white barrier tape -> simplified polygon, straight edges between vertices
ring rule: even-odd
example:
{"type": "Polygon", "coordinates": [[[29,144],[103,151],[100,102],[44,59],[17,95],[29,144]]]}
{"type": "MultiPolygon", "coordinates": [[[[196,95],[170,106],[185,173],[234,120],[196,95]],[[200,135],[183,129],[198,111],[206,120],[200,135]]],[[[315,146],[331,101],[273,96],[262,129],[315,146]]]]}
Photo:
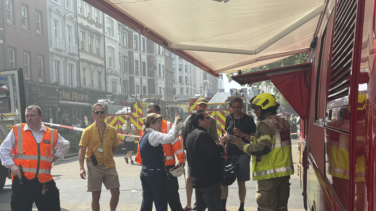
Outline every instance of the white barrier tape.
{"type": "MultiPolygon", "coordinates": [[[[72,130],[80,131],[84,131],[84,129],[82,128],[74,127],[65,125],[61,125],[52,123],[43,122],[43,124],[46,124],[52,126],[59,127],[72,130]]],[[[140,136],[134,135],[129,135],[117,133],[117,135],[122,136],[127,136],[136,138],[140,138],[140,136]]]]}

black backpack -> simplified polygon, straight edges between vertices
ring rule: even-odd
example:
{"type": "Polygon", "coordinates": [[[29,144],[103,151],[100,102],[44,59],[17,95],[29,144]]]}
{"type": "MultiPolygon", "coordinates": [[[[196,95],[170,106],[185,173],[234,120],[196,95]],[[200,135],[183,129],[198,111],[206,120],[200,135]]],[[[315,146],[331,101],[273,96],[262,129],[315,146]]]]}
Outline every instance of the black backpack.
{"type": "Polygon", "coordinates": [[[238,156],[232,156],[227,158],[227,161],[224,162],[224,177],[227,178],[233,178],[237,177],[241,169],[240,170],[240,166],[238,162],[238,156]]]}

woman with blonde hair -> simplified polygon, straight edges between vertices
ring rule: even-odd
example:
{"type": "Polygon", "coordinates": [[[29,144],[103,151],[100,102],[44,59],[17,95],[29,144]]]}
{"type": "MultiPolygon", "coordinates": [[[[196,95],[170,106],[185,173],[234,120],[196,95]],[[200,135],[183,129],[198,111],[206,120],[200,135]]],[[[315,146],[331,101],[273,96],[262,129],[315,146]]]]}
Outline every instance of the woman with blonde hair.
{"type": "Polygon", "coordinates": [[[162,116],[155,113],[150,113],[145,117],[143,134],[139,142],[140,152],[142,164],[142,168],[140,176],[143,192],[143,199],[141,207],[141,211],[151,211],[153,202],[154,202],[157,211],[167,211],[167,173],[165,170],[165,155],[163,149],[163,144],[172,143],[175,139],[176,126],[181,119],[181,117],[176,115],[174,124],[167,134],[161,133],[162,121],[162,116]]]}

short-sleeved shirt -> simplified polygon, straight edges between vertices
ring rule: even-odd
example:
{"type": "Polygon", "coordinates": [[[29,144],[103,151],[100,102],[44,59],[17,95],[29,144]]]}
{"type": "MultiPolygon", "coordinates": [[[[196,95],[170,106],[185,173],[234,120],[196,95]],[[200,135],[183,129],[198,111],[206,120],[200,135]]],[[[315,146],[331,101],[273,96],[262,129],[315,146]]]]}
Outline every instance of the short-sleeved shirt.
{"type": "MultiPolygon", "coordinates": [[[[244,114],[242,118],[238,119],[235,119],[234,114],[230,113],[232,114],[227,115],[226,119],[225,128],[227,132],[229,135],[233,135],[233,128],[235,127],[245,134],[248,134],[255,133],[256,129],[256,126],[254,122],[254,119],[248,115],[244,114]]],[[[231,141],[227,142],[227,151],[229,155],[235,155],[244,153],[234,144],[232,144],[231,141]]],[[[246,138],[242,138],[243,142],[248,143],[250,142],[246,138]]]]}
{"type": "Polygon", "coordinates": [[[83,132],[80,143],[79,145],[87,147],[86,157],[89,162],[92,151],[96,157],[99,166],[104,165],[107,169],[115,167],[115,162],[113,156],[112,147],[115,147],[119,145],[117,137],[117,133],[116,129],[112,126],[106,123],[106,128],[103,137],[103,143],[101,143],[101,139],[100,137],[98,128],[95,122],[87,127],[83,132]],[[96,148],[101,147],[103,148],[103,152],[99,152],[96,148]]]}

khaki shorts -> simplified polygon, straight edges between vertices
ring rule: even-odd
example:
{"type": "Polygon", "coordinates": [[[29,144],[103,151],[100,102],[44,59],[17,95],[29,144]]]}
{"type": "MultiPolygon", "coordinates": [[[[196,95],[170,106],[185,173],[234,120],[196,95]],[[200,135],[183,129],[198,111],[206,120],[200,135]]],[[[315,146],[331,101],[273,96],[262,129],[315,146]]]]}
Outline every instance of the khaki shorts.
{"type": "Polygon", "coordinates": [[[87,164],[88,171],[87,174],[87,182],[88,180],[87,187],[87,191],[90,192],[97,191],[101,191],[102,183],[105,185],[106,189],[118,188],[120,187],[118,174],[115,167],[113,168],[106,169],[104,165],[100,166],[93,166],[92,161],[88,161],[87,164]]]}

